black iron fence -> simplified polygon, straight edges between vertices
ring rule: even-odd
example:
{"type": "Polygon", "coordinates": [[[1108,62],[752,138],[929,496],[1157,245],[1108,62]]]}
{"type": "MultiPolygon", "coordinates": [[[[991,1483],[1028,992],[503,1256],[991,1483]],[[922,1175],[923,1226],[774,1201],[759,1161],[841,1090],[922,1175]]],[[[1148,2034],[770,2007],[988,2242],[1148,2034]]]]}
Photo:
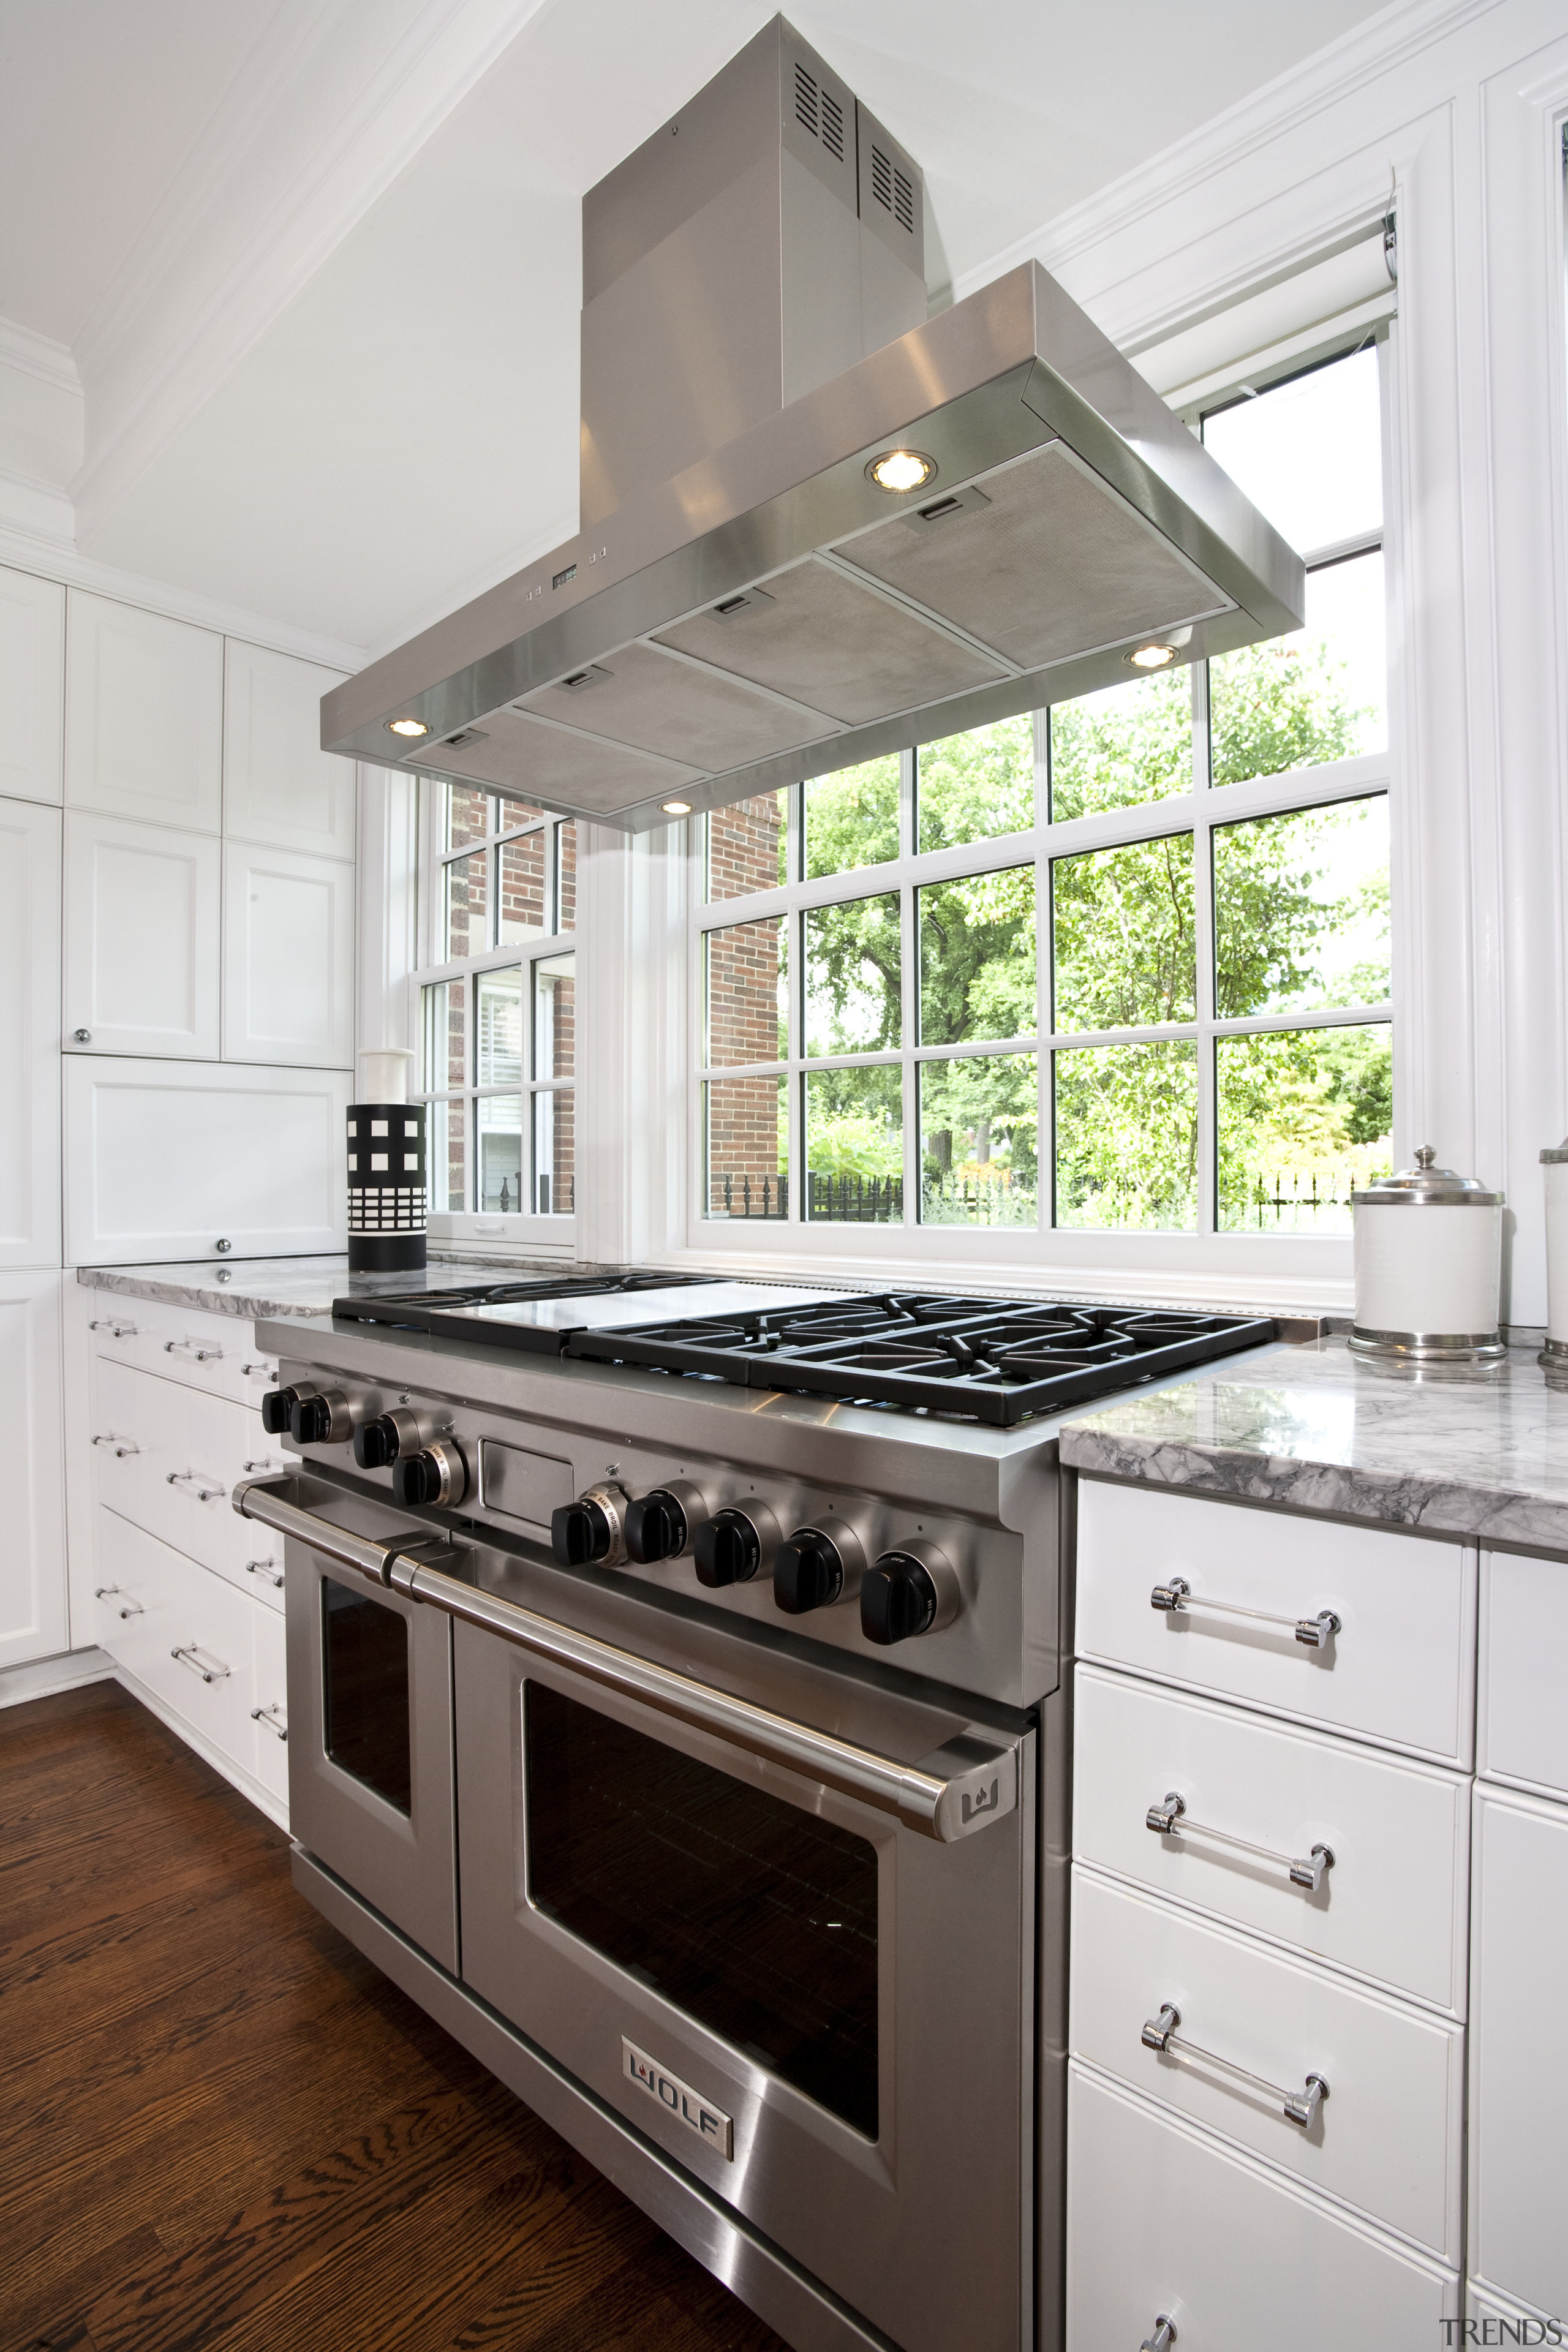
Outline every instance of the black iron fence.
{"type": "Polygon", "coordinates": [[[927,1179],[921,1187],[921,1215],[924,1222],[944,1223],[1035,1225],[1038,1205],[1034,1185],[993,1180],[927,1179]]]}
{"type": "Polygon", "coordinates": [[[1256,1174],[1221,1198],[1224,1223],[1230,1227],[1247,1226],[1257,1229],[1309,1227],[1331,1217],[1347,1230],[1351,1221],[1352,1190],[1373,1179],[1358,1179],[1351,1169],[1339,1169],[1290,1173],[1256,1174]]]}
{"type": "Polygon", "coordinates": [[[709,1213],[712,1216],[784,1219],[788,1215],[788,1180],[784,1175],[754,1177],[724,1173],[711,1176],[709,1213]]]}
{"type": "Polygon", "coordinates": [[[810,1171],[807,1176],[806,1214],[809,1220],[859,1223],[901,1222],[903,1214],[903,1181],[901,1176],[879,1177],[810,1171]]]}

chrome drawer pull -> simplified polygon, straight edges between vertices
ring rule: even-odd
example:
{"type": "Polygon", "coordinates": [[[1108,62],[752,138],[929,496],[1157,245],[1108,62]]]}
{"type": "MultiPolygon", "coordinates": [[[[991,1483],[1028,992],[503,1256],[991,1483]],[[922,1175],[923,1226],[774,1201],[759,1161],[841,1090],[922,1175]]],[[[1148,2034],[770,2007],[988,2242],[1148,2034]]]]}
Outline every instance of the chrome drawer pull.
{"type": "Polygon", "coordinates": [[[171,1340],[164,1343],[164,1352],[201,1363],[222,1360],[222,1348],[203,1345],[190,1340],[171,1340]]]}
{"type": "Polygon", "coordinates": [[[242,1376],[248,1379],[260,1381],[269,1385],[276,1384],[279,1368],[277,1363],[258,1360],[242,1365],[242,1376]]]}
{"type": "Polygon", "coordinates": [[[289,1465],[280,1457],[262,1457],[258,1459],[243,1461],[241,1467],[247,1475],[281,1475],[288,1471],[289,1465]]]}
{"type": "Polygon", "coordinates": [[[171,1473],[166,1475],[166,1483],[180,1487],[201,1502],[222,1498],[228,1490],[220,1484],[205,1483],[205,1475],[193,1471],[184,1473],[171,1473]]]}
{"type": "Polygon", "coordinates": [[[1177,2331],[1173,2322],[1167,2315],[1157,2315],[1153,2336],[1145,2338],[1139,2352],[1170,2352],[1170,2347],[1176,2343],[1177,2331]]]}
{"type": "Polygon", "coordinates": [[[1178,2040],[1175,2030],[1181,2021],[1180,2011],[1172,2003],[1163,2004],[1157,2017],[1145,2021],[1142,2032],[1142,2044],[1154,2052],[1181,2059],[1193,2058],[1229,2074],[1278,2104],[1285,2118],[1306,2129],[1329,2095],[1329,2085],[1320,2074],[1308,2074],[1303,2093],[1293,2093],[1257,2076],[1237,2064],[1187,2040],[1178,2040]]]}
{"type": "Polygon", "coordinates": [[[1294,1857],[1185,1817],[1185,1801],[1179,1791],[1168,1791],[1163,1802],[1150,1807],[1146,1815],[1146,1827],[1156,1834],[1179,1836],[1192,1832],[1287,1869],[1290,1882],[1315,1894],[1320,1891],[1326,1874],[1336,1860],[1331,1849],[1321,1843],[1314,1846],[1309,1858],[1294,1857]]]}
{"type": "Polygon", "coordinates": [[[1321,1651],[1341,1630],[1341,1621],[1336,1613],[1324,1610],[1315,1617],[1300,1620],[1229,1602],[1194,1595],[1186,1580],[1179,1577],[1154,1587],[1150,1597],[1152,1608],[1168,1614],[1186,1613],[1189,1609],[1200,1609],[1291,1629],[1298,1643],[1321,1651]]]}
{"type": "Polygon", "coordinates": [[[122,1621],[144,1612],[142,1605],[121,1588],[112,1585],[95,1589],[94,1597],[100,1600],[115,1597],[121,1598],[126,1604],[119,1608],[117,1613],[122,1621]]]}
{"type": "Polygon", "coordinates": [[[204,1654],[199,1645],[194,1643],[173,1649],[170,1655],[184,1664],[208,1684],[230,1676],[231,1669],[227,1664],[208,1654],[204,1654]]]}
{"type": "Polygon", "coordinates": [[[116,1339],[138,1335],[138,1328],[132,1323],[114,1318],[101,1318],[89,1321],[89,1328],[93,1331],[108,1330],[116,1339]]]}
{"type": "Polygon", "coordinates": [[[94,1447],[110,1447],[118,1459],[139,1454],[140,1449],[134,1441],[112,1433],[93,1435],[91,1443],[94,1447]]]}
{"type": "Polygon", "coordinates": [[[273,1558],[245,1562],[246,1573],[259,1577],[269,1582],[278,1590],[283,1589],[285,1580],[283,1570],[273,1558]]]}
{"type": "Polygon", "coordinates": [[[250,1710],[250,1720],[264,1724],[274,1732],[280,1742],[286,1742],[288,1736],[286,1709],[279,1702],[265,1706],[258,1706],[250,1710]]]}

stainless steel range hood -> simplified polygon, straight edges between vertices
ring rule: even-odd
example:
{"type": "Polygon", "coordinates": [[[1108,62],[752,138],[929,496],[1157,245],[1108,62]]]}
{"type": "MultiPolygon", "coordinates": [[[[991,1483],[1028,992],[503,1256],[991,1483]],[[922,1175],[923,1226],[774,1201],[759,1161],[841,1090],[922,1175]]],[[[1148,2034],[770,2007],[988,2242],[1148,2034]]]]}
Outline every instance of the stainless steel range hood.
{"type": "Polygon", "coordinates": [[[1048,274],[1027,263],[933,319],[925,316],[920,169],[784,20],[777,17],[685,109],[584,200],[582,532],[323,698],[322,746],[348,757],[485,782],[552,808],[635,832],[668,822],[669,803],[700,811],[1132,677],[1129,653],[1152,643],[1191,661],[1300,625],[1305,593],[1302,563],[1048,274]],[[879,488],[871,469],[893,451],[913,453],[930,469],[911,492],[879,488]]]}

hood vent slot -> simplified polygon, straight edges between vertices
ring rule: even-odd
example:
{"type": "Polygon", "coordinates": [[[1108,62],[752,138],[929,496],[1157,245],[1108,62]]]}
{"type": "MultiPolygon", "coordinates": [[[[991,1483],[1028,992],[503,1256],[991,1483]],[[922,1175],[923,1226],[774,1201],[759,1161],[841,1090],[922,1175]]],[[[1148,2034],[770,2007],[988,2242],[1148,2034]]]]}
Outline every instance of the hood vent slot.
{"type": "Polygon", "coordinates": [[[795,109],[796,121],[809,135],[818,139],[836,161],[843,162],[845,151],[845,119],[842,106],[826,86],[822,86],[798,59],[795,62],[795,109]]]}
{"type": "Polygon", "coordinates": [[[873,144],[871,152],[871,189],[876,201],[898,221],[898,225],[912,235],[914,224],[913,186],[908,176],[895,165],[879,146],[873,144]]]}

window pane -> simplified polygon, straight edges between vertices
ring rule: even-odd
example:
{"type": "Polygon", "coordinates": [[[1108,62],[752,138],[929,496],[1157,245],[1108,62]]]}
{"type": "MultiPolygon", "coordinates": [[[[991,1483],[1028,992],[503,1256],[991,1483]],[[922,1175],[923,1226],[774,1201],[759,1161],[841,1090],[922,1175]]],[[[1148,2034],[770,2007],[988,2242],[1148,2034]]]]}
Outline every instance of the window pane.
{"type": "Polygon", "coordinates": [[[430,1211],[461,1213],[468,1207],[466,1186],[466,1144],[468,1105],[459,1100],[434,1101],[427,1105],[427,1142],[426,1158],[430,1211]]]}
{"type": "Polygon", "coordinates": [[[1019,866],[991,874],[921,888],[917,898],[921,968],[921,1038],[927,1044],[955,1044],[968,1040],[1033,1035],[1037,1025],[1036,877],[1034,866],[1019,866]]]}
{"type": "Polygon", "coordinates": [[[1383,512],[1377,350],[1371,347],[1226,407],[1204,418],[1203,441],[1223,468],[1293,547],[1307,554],[1381,526],[1383,512]]]}
{"type": "Polygon", "coordinates": [[[453,782],[445,788],[447,795],[444,846],[451,848],[481,839],[495,826],[495,803],[492,795],[480,788],[453,782]]]}
{"type": "Polygon", "coordinates": [[[1037,1065],[1034,1054],[925,1062],[920,1066],[921,1143],[921,1219],[925,1223],[1033,1226],[1037,1221],[1037,1065]]]}
{"type": "Polygon", "coordinates": [[[574,820],[555,826],[556,908],[556,929],[558,932],[569,932],[574,929],[575,895],[577,866],[577,836],[574,820]]]}
{"type": "Polygon", "coordinates": [[[1055,861],[1052,867],[1056,971],[1054,1023],[1058,1031],[1096,1030],[1188,1021],[1195,1017],[1194,836],[1187,833],[1055,861]]]}
{"type": "Polygon", "coordinates": [[[867,1068],[808,1073],[805,1082],[805,1216],[816,1222],[900,1223],[903,1214],[901,1081],[898,1067],[881,1066],[867,1068]]]}
{"type": "Polygon", "coordinates": [[[475,1106],[479,1192],[478,1206],[484,1213],[521,1213],[524,1206],[522,1175],[521,1097],[515,1095],[480,1097],[475,1106]]]}
{"type": "Polygon", "coordinates": [[[1390,992],[1389,850],[1387,797],[1377,796],[1215,828],[1214,835],[1217,1013],[1222,1019],[1383,1002],[1390,992]]]}
{"type": "Polygon", "coordinates": [[[1386,674],[1383,556],[1375,551],[1308,574],[1306,628],[1213,660],[1209,665],[1214,782],[1218,786],[1381,751],[1386,743],[1386,674]]]}
{"type": "Polygon", "coordinates": [[[522,1080],[521,969],[513,966],[478,975],[476,982],[476,1083],[480,1087],[516,1088],[522,1080]]]}
{"type": "Polygon", "coordinates": [[[787,918],[776,917],[706,932],[703,936],[705,1057],[710,1066],[723,1066],[773,1062],[788,1052],[787,918]]]}
{"type": "Polygon", "coordinates": [[[899,853],[900,759],[890,754],[805,783],[805,877],[827,877],[896,858],[899,853]]]}
{"type": "Polygon", "coordinates": [[[441,869],[444,879],[444,961],[455,961],[484,951],[491,944],[489,933],[488,853],[481,852],[450,862],[441,869]]]}
{"type": "Polygon", "coordinates": [[[1387,1024],[1368,1024],[1219,1039],[1215,1045],[1218,1114],[1217,1221],[1222,1231],[1351,1232],[1351,1192],[1392,1171],[1392,1034],[1387,1024]]]}
{"type": "Polygon", "coordinates": [[[538,934],[549,929],[546,889],[547,831],[541,829],[503,843],[495,853],[499,869],[499,925],[496,945],[511,944],[531,934],[538,934]]]}
{"type": "Polygon", "coordinates": [[[788,1213],[788,1077],[757,1076],[706,1083],[703,1087],[704,1157],[703,1214],[710,1218],[782,1218],[788,1213]]]}
{"type": "Polygon", "coordinates": [[[788,882],[788,793],[782,791],[748,799],[709,814],[705,820],[705,899],[709,903],[776,888],[788,882]]]}
{"type": "Polygon", "coordinates": [[[1033,717],[1025,714],[920,748],[917,757],[918,849],[924,852],[1032,828],[1035,821],[1033,717]]]}
{"type": "Polygon", "coordinates": [[[1189,793],[1193,788],[1192,684],[1190,668],[1186,665],[1161,675],[1137,678],[1050,709],[1050,811],[1053,823],[1189,793]]]}
{"type": "Polygon", "coordinates": [[[534,1077],[541,1079],[569,1077],[574,1075],[574,954],[569,953],[535,961],[532,967],[534,995],[534,1077]]]}
{"type": "Polygon", "coordinates": [[[900,1041],[900,992],[901,950],[898,892],[808,910],[805,917],[805,1054],[812,1056],[897,1048],[900,1041]]]}
{"type": "Polygon", "coordinates": [[[503,795],[499,802],[498,829],[504,832],[521,825],[532,824],[543,816],[544,812],[539,805],[521,799],[503,795]]]}
{"type": "Polygon", "coordinates": [[[425,987],[423,992],[424,1035],[424,1090],[433,1092],[463,1087],[468,1082],[467,1055],[467,1000],[468,982],[461,978],[425,987]]]}
{"type": "Polygon", "coordinates": [[[1182,1040],[1058,1051],[1055,1055],[1056,1223],[1063,1227],[1191,1231],[1196,1223],[1197,1068],[1195,1042],[1182,1040]]]}
{"type": "Polygon", "coordinates": [[[566,1088],[536,1093],[533,1097],[535,1213],[542,1215],[569,1215],[574,1213],[574,1091],[566,1088]]]}

